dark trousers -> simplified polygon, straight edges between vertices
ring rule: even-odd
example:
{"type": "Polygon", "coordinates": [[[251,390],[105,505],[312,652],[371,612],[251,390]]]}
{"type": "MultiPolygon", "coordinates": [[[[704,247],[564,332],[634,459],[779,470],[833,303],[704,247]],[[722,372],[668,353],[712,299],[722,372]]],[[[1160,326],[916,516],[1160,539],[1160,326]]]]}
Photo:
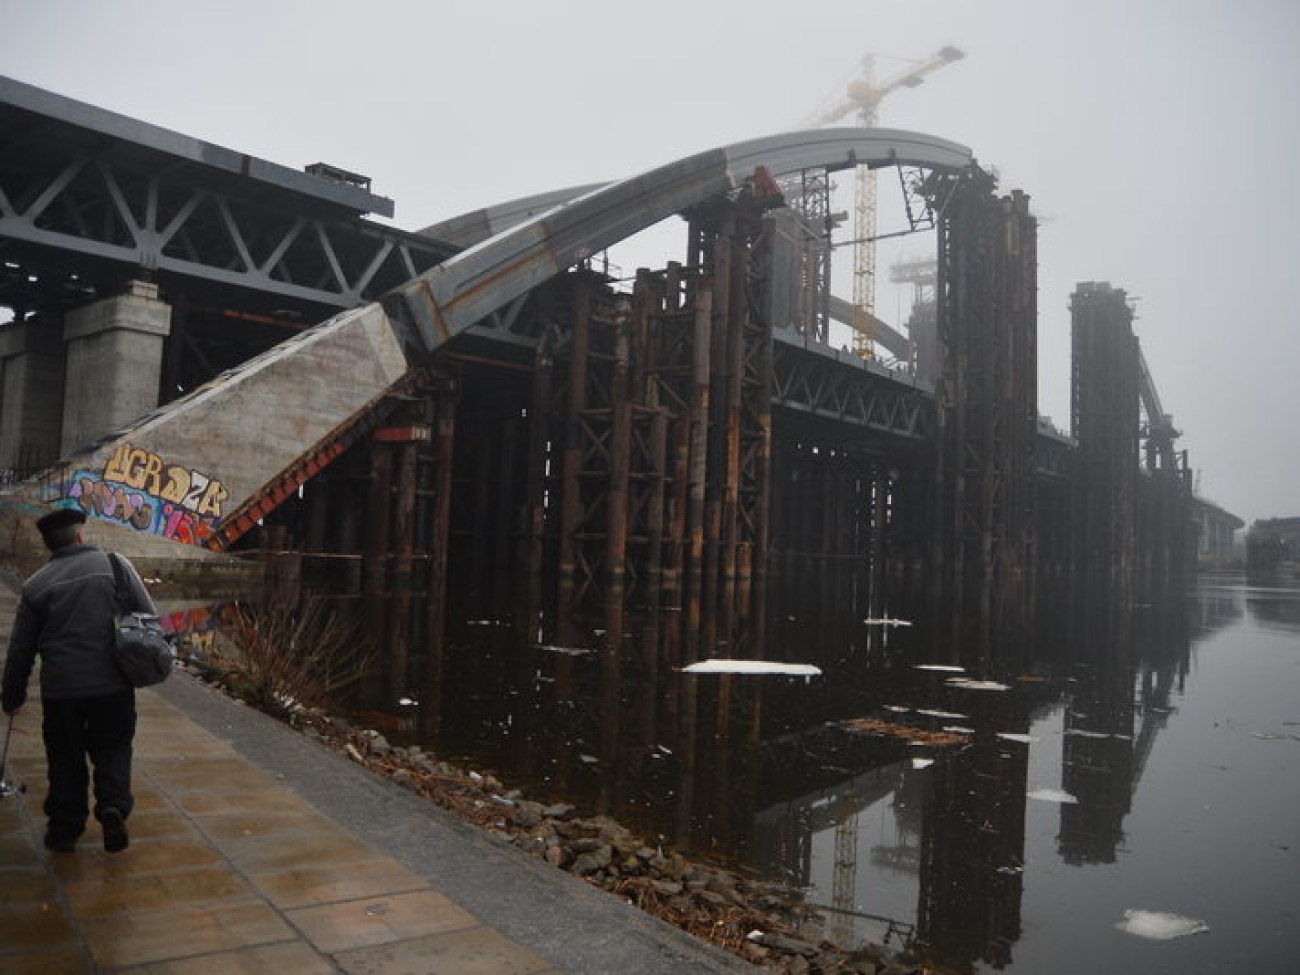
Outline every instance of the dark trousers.
{"type": "Polygon", "coordinates": [[[51,835],[62,838],[75,838],[84,831],[88,813],[88,758],[93,766],[94,812],[96,819],[102,819],[104,809],[116,808],[124,818],[130,814],[133,804],[131,785],[132,744],[136,725],[134,690],[110,695],[79,699],[43,700],[43,735],[47,758],[49,791],[44,804],[51,835]]]}

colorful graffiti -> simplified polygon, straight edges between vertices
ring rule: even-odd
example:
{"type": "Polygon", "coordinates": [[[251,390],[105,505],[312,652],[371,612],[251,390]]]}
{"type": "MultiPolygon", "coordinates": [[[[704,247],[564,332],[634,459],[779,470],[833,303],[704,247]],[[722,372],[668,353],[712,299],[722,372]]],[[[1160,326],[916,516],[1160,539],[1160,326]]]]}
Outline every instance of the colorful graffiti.
{"type": "Polygon", "coordinates": [[[169,633],[175,634],[213,632],[232,626],[238,619],[238,611],[235,602],[223,602],[215,604],[193,607],[164,614],[159,618],[164,630],[169,633]]]}
{"type": "Polygon", "coordinates": [[[73,501],[89,516],[194,546],[202,546],[214,535],[222,514],[222,506],[230,494],[220,481],[198,471],[167,463],[158,455],[124,442],[117,446],[101,472],[77,469],[61,487],[60,495],[73,501]]]}
{"type": "Polygon", "coordinates": [[[240,618],[236,603],[225,602],[212,605],[187,609],[165,614],[160,618],[164,631],[176,635],[178,650],[183,658],[193,663],[212,663],[222,657],[221,636],[223,632],[234,627],[240,618]]]}
{"type": "Polygon", "coordinates": [[[221,482],[197,471],[174,465],[169,465],[158,455],[123,442],[117,446],[104,468],[103,479],[108,482],[122,483],[128,487],[140,490],[203,517],[221,518],[222,504],[230,495],[221,482]]]}

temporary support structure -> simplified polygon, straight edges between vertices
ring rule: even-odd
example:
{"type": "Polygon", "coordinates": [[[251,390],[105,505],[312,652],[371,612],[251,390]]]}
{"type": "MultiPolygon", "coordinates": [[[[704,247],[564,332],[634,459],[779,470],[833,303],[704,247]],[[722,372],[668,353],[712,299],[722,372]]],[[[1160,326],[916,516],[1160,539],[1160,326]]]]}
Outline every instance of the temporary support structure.
{"type": "Polygon", "coordinates": [[[1026,620],[1033,593],[1035,443],[1037,435],[1036,377],[1036,224],[1023,193],[994,197],[992,179],[978,171],[959,181],[940,224],[937,296],[937,337],[939,372],[935,390],[938,419],[936,478],[936,525],[932,566],[937,595],[975,630],[965,644],[982,655],[988,652],[992,632],[1026,620]]]}

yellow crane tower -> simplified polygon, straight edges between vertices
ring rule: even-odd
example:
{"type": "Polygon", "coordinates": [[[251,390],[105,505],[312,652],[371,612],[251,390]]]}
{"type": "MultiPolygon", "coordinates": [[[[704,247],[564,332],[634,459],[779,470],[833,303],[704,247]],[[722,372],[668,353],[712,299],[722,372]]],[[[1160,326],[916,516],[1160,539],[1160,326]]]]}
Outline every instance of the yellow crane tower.
{"type": "MultiPolygon", "coordinates": [[[[874,312],[875,292],[876,182],[874,170],[859,166],[856,175],[856,199],[854,229],[853,302],[854,308],[853,338],[855,351],[864,357],[872,354],[870,323],[874,312]]],[[[964,57],[964,52],[955,47],[945,46],[931,56],[884,82],[874,80],[874,54],[868,54],[863,58],[861,75],[848,84],[845,99],[818,118],[816,124],[823,125],[838,121],[856,110],[858,124],[863,127],[877,126],[880,104],[891,93],[901,88],[918,87],[929,74],[964,57]]]]}

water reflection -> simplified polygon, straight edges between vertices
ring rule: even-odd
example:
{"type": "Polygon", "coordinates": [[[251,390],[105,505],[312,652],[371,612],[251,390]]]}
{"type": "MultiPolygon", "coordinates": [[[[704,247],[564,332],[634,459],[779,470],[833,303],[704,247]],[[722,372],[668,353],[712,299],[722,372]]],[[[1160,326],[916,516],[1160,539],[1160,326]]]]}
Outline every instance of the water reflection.
{"type": "MultiPolygon", "coordinates": [[[[1020,931],[1030,733],[1034,715],[1061,704],[1066,712],[1061,782],[1077,801],[1061,807],[1060,851],[1067,863],[1113,860],[1141,758],[1138,714],[1157,716],[1186,667],[1186,628],[1169,625],[1169,613],[1147,611],[1141,642],[1133,638],[1131,613],[1071,601],[1038,616],[1049,624],[971,655],[960,639],[960,627],[925,612],[923,595],[906,589],[887,607],[865,605],[866,582],[851,572],[823,573],[824,584],[785,589],[769,629],[770,657],[816,663],[825,673],[818,681],[770,677],[670,677],[648,685],[626,669],[613,680],[596,631],[572,626],[573,646],[538,645],[493,619],[466,628],[447,659],[448,685],[464,690],[443,704],[444,745],[502,765],[507,776],[529,779],[533,788],[612,812],[649,833],[787,884],[826,909],[830,936],[845,945],[883,939],[921,943],[951,964],[1007,964],[1020,931]],[[867,717],[887,729],[865,734],[851,722],[867,717]],[[864,623],[866,618],[907,620],[907,627],[864,623]],[[1129,693],[1139,675],[1144,689],[1140,705],[1129,693]]],[[[1154,735],[1156,718],[1141,725],[1154,735]]]]}
{"type": "Polygon", "coordinates": [[[1293,633],[1300,632],[1300,593],[1295,589],[1253,587],[1246,590],[1246,603],[1251,619],[1262,627],[1293,633]]]}
{"type": "Polygon", "coordinates": [[[1049,855],[1064,868],[1115,866],[1127,853],[1129,823],[1157,744],[1185,700],[1193,646],[1246,619],[1286,634],[1300,630],[1300,590],[1243,589],[1224,580],[1208,580],[1192,598],[1134,607],[1096,593],[1041,593],[1035,625],[969,653],[958,626],[931,613],[924,594],[899,583],[889,604],[867,606],[860,574],[825,571],[825,586],[806,584],[779,591],[767,632],[768,657],[818,664],[823,678],[692,676],[660,668],[638,643],[651,628],[630,620],[622,659],[611,661],[597,624],[569,621],[563,643],[547,643],[521,630],[513,614],[485,615],[455,623],[444,663],[446,686],[457,690],[441,702],[439,752],[496,768],[540,798],[560,799],[615,815],[644,834],[787,886],[823,908],[827,935],[847,946],[872,941],[911,946],[953,972],[1015,967],[1023,936],[1027,877],[1032,873],[1028,819],[1056,823],[1049,855]],[[907,627],[865,620],[908,621],[907,627]]]}

